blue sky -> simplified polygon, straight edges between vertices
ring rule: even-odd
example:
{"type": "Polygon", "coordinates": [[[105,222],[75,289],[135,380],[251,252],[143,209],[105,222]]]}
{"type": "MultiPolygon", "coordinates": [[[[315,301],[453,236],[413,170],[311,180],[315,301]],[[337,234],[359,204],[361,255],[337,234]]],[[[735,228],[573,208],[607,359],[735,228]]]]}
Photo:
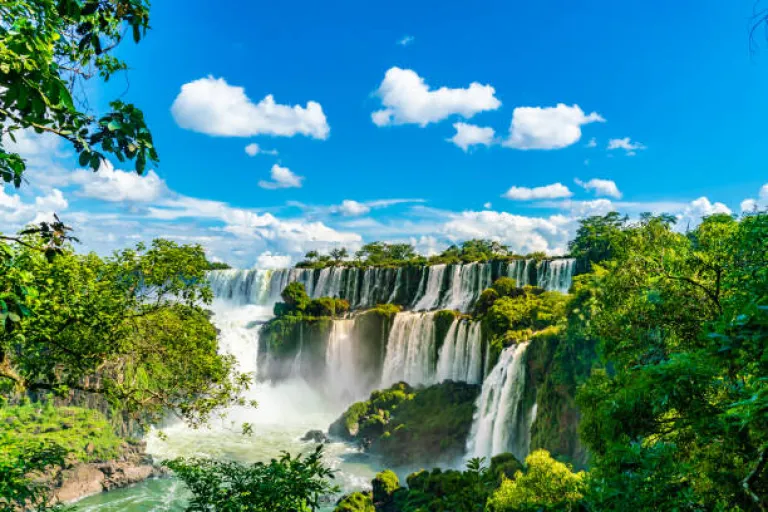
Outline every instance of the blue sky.
{"type": "Polygon", "coordinates": [[[96,175],[73,169],[76,163],[64,145],[30,136],[22,148],[32,164],[30,186],[18,195],[8,188],[0,199],[8,211],[0,229],[7,230],[54,209],[77,225],[84,247],[104,251],[157,235],[204,244],[214,257],[246,266],[285,264],[307,250],[381,239],[410,241],[424,252],[439,250],[448,243],[472,237],[495,237],[522,251],[562,252],[581,216],[609,211],[665,211],[680,216],[680,225],[690,225],[702,214],[768,205],[765,120],[768,113],[768,45],[750,54],[748,30],[753,1],[604,2],[598,0],[538,2],[390,2],[386,4],[294,2],[257,3],[189,0],[182,9],[173,2],[154,2],[151,33],[140,45],[126,44],[120,51],[132,68],[128,75],[91,91],[94,106],[120,95],[144,109],[161,156],[160,165],[143,179],[109,166],[96,175]]]}

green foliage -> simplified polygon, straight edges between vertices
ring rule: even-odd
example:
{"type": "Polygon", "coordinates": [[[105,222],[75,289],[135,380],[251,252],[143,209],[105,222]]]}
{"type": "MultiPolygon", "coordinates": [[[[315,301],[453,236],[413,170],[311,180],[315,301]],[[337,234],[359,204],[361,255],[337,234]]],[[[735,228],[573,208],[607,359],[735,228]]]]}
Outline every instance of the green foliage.
{"type": "Polygon", "coordinates": [[[482,295],[476,306],[477,311],[486,310],[481,317],[483,324],[483,335],[488,339],[490,354],[489,360],[494,364],[502,350],[506,347],[516,343],[529,340],[536,332],[558,324],[565,320],[565,307],[569,297],[557,292],[546,292],[541,289],[528,286],[521,289],[509,288],[503,282],[499,289],[508,288],[512,296],[502,296],[491,301],[497,291],[493,288],[489,289],[494,291],[482,295]]]}
{"type": "Polygon", "coordinates": [[[510,479],[514,477],[518,471],[525,469],[523,465],[512,453],[503,453],[492,457],[489,470],[493,476],[497,479],[499,486],[504,478],[510,479]]]}
{"type": "Polygon", "coordinates": [[[376,475],[372,482],[372,491],[373,501],[378,504],[386,505],[392,502],[394,497],[394,493],[400,488],[399,480],[396,474],[390,470],[385,470],[376,475]]]}
{"type": "Polygon", "coordinates": [[[291,316],[299,318],[304,317],[315,318],[332,317],[348,312],[350,308],[349,302],[344,299],[329,297],[322,297],[315,299],[311,299],[307,293],[303,284],[299,282],[293,282],[288,284],[281,294],[283,301],[275,304],[274,311],[276,317],[282,317],[291,316]]]}
{"type": "Polygon", "coordinates": [[[615,509],[631,509],[653,504],[656,509],[702,510],[738,507],[743,510],[766,508],[768,492],[768,342],[768,214],[760,213],[736,220],[726,215],[710,216],[688,235],[673,231],[669,218],[646,216],[639,222],[607,235],[613,256],[598,266],[588,282],[592,287],[587,327],[600,342],[599,351],[607,369],[595,372],[578,395],[583,417],[581,432],[594,457],[595,488],[601,502],[615,509]]]}
{"type": "Polygon", "coordinates": [[[627,223],[627,217],[615,212],[611,212],[603,216],[592,216],[580,221],[580,226],[574,238],[568,245],[571,256],[587,262],[590,267],[595,263],[599,263],[610,258],[613,254],[615,237],[627,223]]]}
{"type": "Polygon", "coordinates": [[[204,510],[265,512],[282,510],[286,511],[307,512],[318,510],[320,499],[326,495],[338,490],[328,482],[333,478],[333,471],[324,466],[322,459],[322,444],[315,451],[305,456],[300,455],[295,457],[285,453],[278,459],[273,459],[266,463],[259,462],[250,465],[205,459],[176,459],[165,463],[186,485],[193,495],[186,510],[191,512],[204,510]]]}
{"type": "Polygon", "coordinates": [[[495,491],[488,503],[488,509],[493,512],[534,511],[543,510],[573,510],[576,505],[583,497],[585,486],[585,476],[584,472],[574,473],[569,466],[555,460],[544,450],[533,451],[525,460],[526,472],[518,471],[513,479],[504,479],[499,489],[495,491]]]}
{"type": "Polygon", "coordinates": [[[275,314],[278,316],[289,314],[294,314],[305,311],[309,305],[311,300],[307,293],[303,284],[299,282],[290,282],[281,293],[282,302],[280,311],[276,303],[275,310],[275,314]]]}
{"type": "MultiPolygon", "coordinates": [[[[347,260],[349,252],[344,248],[332,249],[329,255],[321,255],[316,251],[307,252],[304,260],[295,265],[300,268],[324,268],[330,266],[381,267],[420,266],[428,265],[496,261],[503,261],[521,257],[514,256],[508,247],[495,240],[472,239],[464,242],[460,245],[452,245],[441,253],[427,258],[416,253],[414,247],[408,244],[395,244],[383,242],[373,242],[365,245],[354,254],[355,259],[351,261],[347,260]]],[[[547,256],[543,253],[535,253],[529,257],[544,260],[547,256]]]]}
{"type": "MultiPolygon", "coordinates": [[[[55,135],[69,141],[77,154],[80,165],[97,170],[108,153],[120,160],[135,160],[136,171],[142,175],[148,163],[156,162],[158,157],[141,111],[132,105],[116,100],[110,103],[111,111],[97,118],[83,111],[72,97],[85,90],[87,81],[96,76],[107,82],[114,73],[125,70],[127,65],[113,54],[126,34],[130,34],[135,42],[139,42],[149,27],[149,3],[145,0],[116,0],[112,2],[64,0],[5,0],[0,5],[0,97],[0,131],[15,141],[17,130],[24,129],[55,135]]],[[[0,143],[0,176],[6,182],[13,182],[17,188],[21,185],[26,162],[19,154],[5,150],[0,143]]]]}
{"type": "Polygon", "coordinates": [[[165,240],[155,240],[150,247],[142,245],[102,258],[94,254],[78,255],[67,247],[50,261],[35,238],[27,237],[19,243],[4,245],[5,265],[11,271],[0,275],[0,290],[17,294],[23,301],[24,320],[0,331],[0,388],[6,392],[23,390],[50,392],[67,397],[71,390],[101,396],[116,409],[132,413],[140,420],[156,418],[172,410],[194,423],[204,421],[215,408],[239,401],[237,395],[248,383],[248,377],[236,374],[234,358],[219,355],[216,332],[202,307],[213,297],[206,281],[207,262],[200,246],[181,246],[165,240]]]}
{"type": "Polygon", "coordinates": [[[107,419],[99,411],[74,407],[54,407],[49,403],[33,403],[22,405],[0,407],[0,460],[8,459],[21,446],[26,447],[34,445],[55,446],[65,447],[69,458],[74,460],[86,462],[110,460],[116,458],[120,451],[123,441],[115,435],[107,419]]]}
{"type": "Polygon", "coordinates": [[[404,383],[397,384],[388,389],[373,391],[369,400],[353,404],[331,425],[329,432],[333,435],[356,441],[361,445],[382,456],[387,463],[397,466],[427,462],[449,461],[462,455],[471,426],[475,400],[480,390],[478,386],[460,382],[447,381],[417,391],[404,383]]]}
{"type": "Polygon", "coordinates": [[[341,499],[334,510],[334,512],[376,512],[372,498],[370,493],[356,492],[348,495],[341,499]]]}
{"type": "Polygon", "coordinates": [[[516,282],[513,278],[507,277],[500,277],[492,284],[491,288],[497,292],[498,296],[503,297],[510,297],[515,296],[519,289],[516,282]]]}
{"type": "Polygon", "coordinates": [[[350,307],[349,302],[343,299],[328,297],[322,297],[317,299],[313,299],[309,304],[306,311],[310,316],[321,317],[331,317],[348,312],[350,307]]]}
{"type": "Polygon", "coordinates": [[[37,477],[44,474],[54,467],[61,467],[65,462],[66,450],[58,445],[25,439],[21,440],[0,433],[0,440],[2,448],[0,452],[0,509],[13,511],[20,510],[35,512],[45,512],[64,511],[63,507],[51,503],[49,489],[47,485],[37,477]]]}
{"type": "Polygon", "coordinates": [[[224,262],[216,261],[209,261],[208,266],[208,270],[226,270],[231,268],[232,267],[228,264],[224,262]]]}
{"type": "Polygon", "coordinates": [[[389,422],[391,416],[401,404],[414,398],[414,390],[406,383],[400,382],[384,390],[376,390],[371,393],[369,400],[354,403],[343,413],[341,417],[332,424],[329,430],[330,433],[347,439],[356,439],[367,446],[375,439],[383,434],[385,425],[389,422]]]}
{"type": "Polygon", "coordinates": [[[483,466],[483,459],[472,459],[468,463],[465,471],[433,469],[431,472],[421,471],[409,475],[407,479],[408,489],[402,489],[395,493],[395,511],[400,512],[483,512],[488,498],[496,485],[495,479],[491,472],[483,466]]]}
{"type": "Polygon", "coordinates": [[[401,306],[394,304],[389,303],[385,304],[379,304],[370,310],[382,316],[388,317],[392,317],[403,310],[401,306]]]}

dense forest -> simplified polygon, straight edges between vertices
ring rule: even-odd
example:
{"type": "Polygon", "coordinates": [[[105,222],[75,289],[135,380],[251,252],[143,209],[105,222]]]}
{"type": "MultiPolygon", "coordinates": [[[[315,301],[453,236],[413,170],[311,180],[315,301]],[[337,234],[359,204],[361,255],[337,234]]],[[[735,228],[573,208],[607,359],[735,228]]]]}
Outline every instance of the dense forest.
{"type": "MultiPolygon", "coordinates": [[[[81,251],[76,233],[58,216],[0,235],[0,511],[68,510],[72,500],[156,478],[184,482],[184,499],[172,510],[215,511],[457,512],[559,510],[765,511],[768,507],[768,212],[756,210],[742,215],[711,214],[692,226],[678,226],[675,216],[644,214],[630,218],[616,212],[582,219],[564,255],[517,254],[498,240],[468,240],[427,257],[405,242],[370,242],[354,250],[311,251],[293,269],[240,271],[208,259],[203,247],[159,239],[103,255],[81,251]],[[195,456],[153,458],[144,444],[151,432],[161,441],[175,434],[163,427],[183,424],[198,432],[223,423],[227,412],[262,408],[258,391],[299,380],[343,405],[336,419],[302,438],[301,453],[277,450],[261,460],[195,456]],[[252,372],[229,349],[215,301],[271,307],[269,319],[248,321],[245,339],[257,360],[252,372]],[[340,483],[341,470],[329,462],[328,451],[335,445],[377,468],[369,482],[340,483]]],[[[126,38],[140,43],[149,27],[149,3],[143,0],[11,0],[0,3],[0,170],[5,187],[25,188],[28,162],[7,144],[24,130],[62,138],[74,150],[78,164],[98,171],[104,160],[131,161],[139,174],[160,160],[141,110],[118,99],[100,116],[91,115],[78,99],[90,80],[104,81],[128,68],[113,52],[126,38]]],[[[241,443],[259,443],[259,427],[245,420],[221,430],[241,443]]]]}

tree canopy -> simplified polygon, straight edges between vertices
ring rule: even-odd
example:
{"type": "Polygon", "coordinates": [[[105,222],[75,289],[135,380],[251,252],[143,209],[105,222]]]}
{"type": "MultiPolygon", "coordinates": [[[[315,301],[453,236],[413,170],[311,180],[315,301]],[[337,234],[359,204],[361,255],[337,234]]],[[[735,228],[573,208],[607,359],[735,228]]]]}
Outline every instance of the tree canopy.
{"type": "Polygon", "coordinates": [[[22,184],[26,163],[22,155],[7,149],[9,141],[15,141],[21,129],[62,138],[69,142],[78,155],[80,165],[97,170],[107,155],[112,155],[120,161],[134,160],[137,173],[143,173],[148,165],[159,159],[142,112],[132,104],[117,100],[110,102],[109,111],[98,115],[91,112],[86,98],[82,97],[84,83],[94,78],[108,81],[115,73],[127,69],[127,64],[113,54],[127,33],[136,42],[140,41],[149,27],[149,0],[4,0],[0,5],[0,136],[0,178],[18,187],[22,184]]]}
{"type": "Polygon", "coordinates": [[[203,308],[213,297],[204,275],[209,265],[200,246],[181,246],[169,241],[155,240],[149,248],[140,243],[135,249],[122,250],[105,259],[94,254],[79,255],[66,246],[50,262],[34,237],[28,236],[20,243],[0,244],[6,271],[0,275],[0,313],[4,321],[0,330],[0,389],[51,392],[66,396],[71,390],[101,395],[115,407],[148,419],[159,417],[170,409],[194,424],[203,421],[218,407],[236,401],[239,390],[248,385],[249,376],[237,374],[233,357],[218,355],[217,333],[203,308]],[[15,310],[8,307],[11,293],[16,301],[15,310]]]}

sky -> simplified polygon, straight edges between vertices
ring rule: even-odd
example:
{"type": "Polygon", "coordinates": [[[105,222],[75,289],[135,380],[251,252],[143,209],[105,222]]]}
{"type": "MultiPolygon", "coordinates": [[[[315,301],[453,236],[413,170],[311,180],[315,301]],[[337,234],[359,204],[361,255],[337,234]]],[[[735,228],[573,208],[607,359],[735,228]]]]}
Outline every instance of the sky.
{"type": "Polygon", "coordinates": [[[520,253],[539,251],[562,255],[581,218],[616,210],[634,216],[646,211],[677,215],[679,230],[695,225],[703,215],[768,207],[768,129],[768,43],[760,31],[751,49],[749,31],[754,0],[607,1],[493,2],[424,1],[358,2],[252,2],[187,0],[182,10],[177,2],[153,2],[149,36],[139,44],[125,42],[118,51],[132,69],[108,83],[89,85],[89,103],[97,111],[117,96],[143,109],[160,155],[160,164],[141,177],[126,164],[106,162],[96,174],[79,168],[73,151],[57,139],[26,134],[11,146],[28,159],[29,181],[22,189],[0,188],[0,231],[9,232],[56,212],[76,228],[82,249],[105,253],[159,236],[204,245],[211,258],[243,267],[278,267],[296,262],[304,252],[343,246],[353,249],[373,240],[408,242],[427,255],[469,238],[494,238],[520,253]]]}

